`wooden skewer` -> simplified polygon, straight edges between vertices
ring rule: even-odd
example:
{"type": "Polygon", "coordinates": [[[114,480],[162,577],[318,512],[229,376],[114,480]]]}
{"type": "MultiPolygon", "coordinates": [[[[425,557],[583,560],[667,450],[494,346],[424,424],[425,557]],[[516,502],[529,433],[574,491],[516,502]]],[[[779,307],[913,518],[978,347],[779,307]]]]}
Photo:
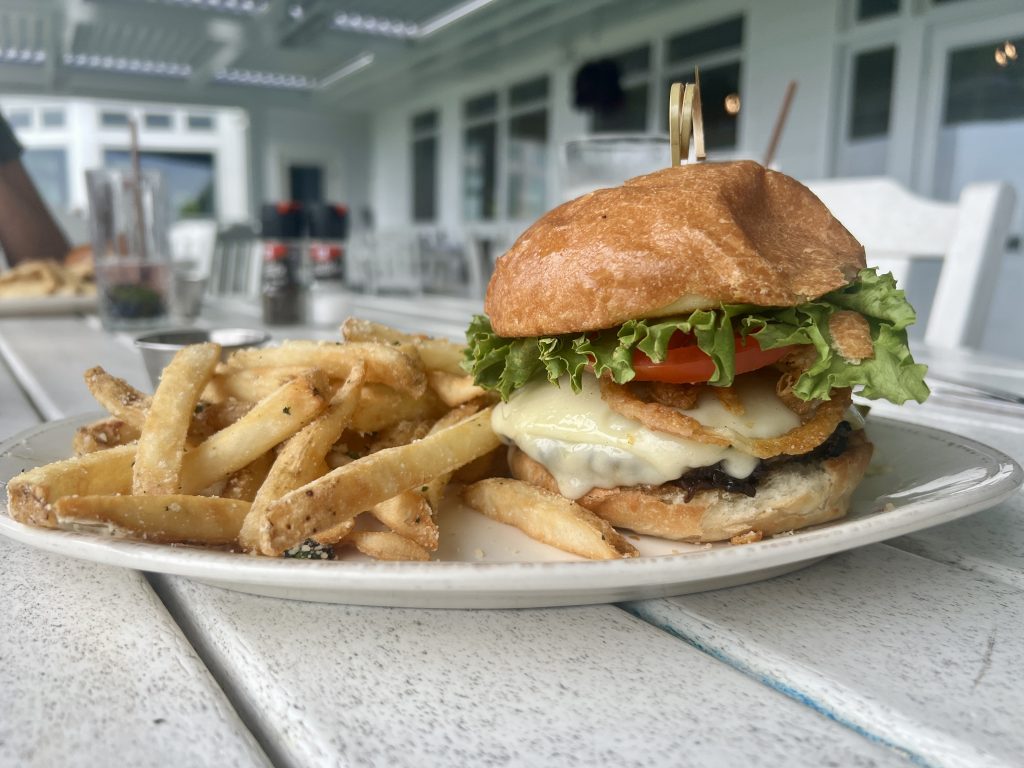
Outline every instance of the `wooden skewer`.
{"type": "Polygon", "coordinates": [[[702,160],[706,158],[699,80],[699,72],[695,67],[695,83],[673,83],[670,89],[669,126],[671,161],[673,168],[688,161],[691,137],[695,143],[695,160],[702,160]]]}
{"type": "Polygon", "coordinates": [[[788,116],[789,111],[797,88],[797,81],[791,80],[788,84],[770,139],[764,158],[763,163],[764,167],[769,167],[773,160],[781,138],[788,116]]]}

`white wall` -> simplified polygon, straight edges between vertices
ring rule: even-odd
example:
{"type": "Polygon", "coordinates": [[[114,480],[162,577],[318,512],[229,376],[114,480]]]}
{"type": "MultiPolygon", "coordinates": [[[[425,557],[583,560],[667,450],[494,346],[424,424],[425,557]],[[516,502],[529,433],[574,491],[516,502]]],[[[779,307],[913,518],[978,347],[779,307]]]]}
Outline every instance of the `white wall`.
{"type": "Polygon", "coordinates": [[[550,126],[553,147],[550,190],[557,189],[559,149],[566,140],[585,134],[588,118],[570,107],[572,82],[576,70],[585,61],[729,17],[739,11],[745,14],[742,79],[743,104],[737,150],[727,156],[761,158],[767,145],[772,124],[789,80],[799,75],[800,83],[787,128],[776,156],[776,165],[792,175],[821,178],[826,172],[831,144],[831,124],[821,118],[822,106],[830,97],[834,79],[837,0],[696,0],[626,22],[603,26],[588,24],[561,46],[524,57],[524,61],[427,88],[401,105],[375,113],[372,118],[372,203],[380,225],[387,229],[411,224],[411,148],[410,116],[432,108],[440,111],[439,227],[459,231],[462,227],[462,103],[470,96],[544,74],[551,75],[550,126]]]}
{"type": "Polygon", "coordinates": [[[257,204],[290,199],[288,168],[290,164],[306,164],[323,166],[325,174],[325,195],[328,201],[347,204],[355,215],[368,204],[370,124],[367,117],[359,115],[332,115],[277,108],[251,109],[253,155],[260,182],[256,187],[257,204]]]}

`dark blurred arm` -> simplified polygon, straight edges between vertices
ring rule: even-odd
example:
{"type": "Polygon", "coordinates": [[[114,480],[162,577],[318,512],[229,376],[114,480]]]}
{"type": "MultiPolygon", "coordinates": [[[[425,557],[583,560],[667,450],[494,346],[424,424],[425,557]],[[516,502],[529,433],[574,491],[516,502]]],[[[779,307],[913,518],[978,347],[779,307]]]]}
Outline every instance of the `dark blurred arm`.
{"type": "Polygon", "coordinates": [[[63,259],[70,248],[68,241],[54,220],[19,159],[0,165],[0,241],[8,262],[12,266],[27,260],[44,258],[63,259]]]}
{"type": "Polygon", "coordinates": [[[0,115],[0,244],[11,267],[26,260],[43,258],[63,259],[69,250],[69,244],[61,230],[52,217],[21,162],[22,148],[6,120],[0,115]]]}

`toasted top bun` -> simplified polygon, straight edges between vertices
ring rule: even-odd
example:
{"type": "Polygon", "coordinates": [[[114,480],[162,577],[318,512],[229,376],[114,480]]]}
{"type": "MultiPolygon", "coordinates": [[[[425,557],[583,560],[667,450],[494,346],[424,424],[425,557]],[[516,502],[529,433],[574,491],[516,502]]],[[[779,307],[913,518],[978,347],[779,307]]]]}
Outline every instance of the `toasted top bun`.
{"type": "Polygon", "coordinates": [[[518,337],[589,331],[612,327],[634,318],[665,316],[726,303],[750,303],[762,306],[791,306],[813,299],[850,282],[865,265],[864,249],[809,189],[790,177],[749,161],[685,165],[631,179],[620,187],[597,190],[555,208],[533,224],[499,260],[488,288],[485,309],[498,335],[518,337]]]}

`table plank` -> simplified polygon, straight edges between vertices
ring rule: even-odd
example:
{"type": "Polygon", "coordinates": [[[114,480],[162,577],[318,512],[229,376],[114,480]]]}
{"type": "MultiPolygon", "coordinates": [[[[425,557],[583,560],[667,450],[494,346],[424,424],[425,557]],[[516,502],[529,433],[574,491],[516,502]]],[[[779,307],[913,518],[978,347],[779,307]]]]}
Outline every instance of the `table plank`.
{"type": "Polygon", "coordinates": [[[628,604],[629,611],[674,633],[761,681],[862,732],[903,749],[925,764],[951,766],[1015,766],[1024,752],[1024,731],[1019,727],[1024,706],[1024,670],[1020,629],[1024,624],[1024,592],[881,544],[835,556],[815,567],[763,583],[716,592],[628,604]]]}
{"type": "Polygon", "coordinates": [[[26,397],[13,373],[3,359],[2,351],[0,351],[0,439],[6,438],[37,424],[40,418],[34,406],[26,397]]]}
{"type": "MultiPolygon", "coordinates": [[[[266,757],[141,573],[53,556],[0,537],[0,702],[0,765],[37,766],[83,766],[106,765],[169,766],[269,765],[266,757]]],[[[95,408],[79,376],[71,377],[63,366],[45,364],[70,356],[74,366],[85,355],[98,362],[92,341],[96,332],[75,333],[83,324],[69,319],[36,318],[31,321],[0,320],[0,351],[9,355],[14,348],[27,357],[10,357],[28,389],[36,391],[48,416],[95,408]],[[61,339],[58,343],[41,345],[39,332],[61,339]]],[[[35,424],[39,417],[4,360],[0,362],[0,431],[5,437],[35,424]]],[[[126,359],[112,364],[121,373],[131,366],[126,359]]]]}
{"type": "Polygon", "coordinates": [[[102,332],[94,317],[92,325],[76,317],[47,317],[43,318],[10,318],[0,320],[0,352],[46,419],[55,419],[84,412],[100,410],[84,385],[83,374],[89,368],[100,364],[109,372],[146,391],[150,391],[151,387],[139,354],[128,342],[102,332]]]}
{"type": "Polygon", "coordinates": [[[906,765],[898,753],[868,741],[612,606],[524,611],[452,611],[367,608],[288,601],[238,594],[176,577],[157,577],[162,596],[183,625],[190,627],[203,656],[244,704],[248,721],[279,766],[375,765],[528,764],[561,766],[614,765],[906,765]]]}
{"type": "Polygon", "coordinates": [[[0,538],[0,578],[3,584],[0,621],[0,765],[31,767],[123,765],[144,766],[269,766],[266,756],[140,573],[55,556],[0,538]]]}

